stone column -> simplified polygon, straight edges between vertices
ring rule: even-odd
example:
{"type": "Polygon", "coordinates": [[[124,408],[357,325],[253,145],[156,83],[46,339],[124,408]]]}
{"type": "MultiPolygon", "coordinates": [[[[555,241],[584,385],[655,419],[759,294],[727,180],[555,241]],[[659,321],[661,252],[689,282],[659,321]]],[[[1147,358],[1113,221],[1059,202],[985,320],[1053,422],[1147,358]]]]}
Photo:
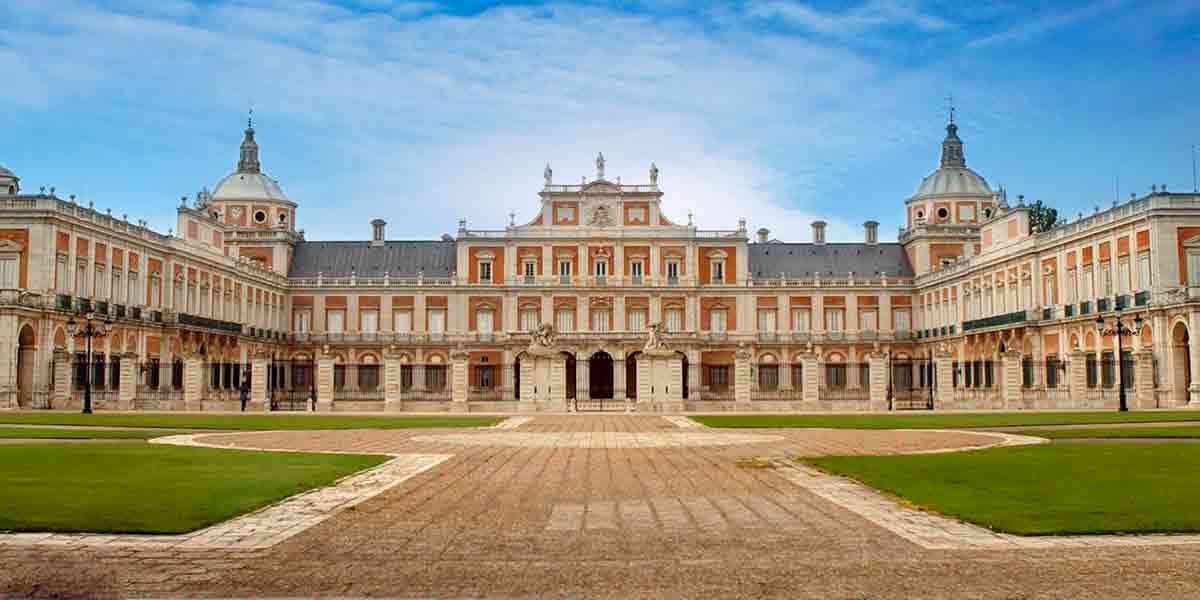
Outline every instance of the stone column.
{"type": "Polygon", "coordinates": [[[1200,333],[1200,312],[1192,312],[1189,316],[1189,355],[1191,382],[1188,388],[1188,406],[1193,407],[1200,406],[1200,336],[1192,332],[1200,333]]]}
{"type": "MultiPolygon", "coordinates": [[[[268,397],[269,361],[266,354],[258,351],[251,359],[251,371],[250,375],[251,383],[249,393],[249,404],[256,407],[260,407],[264,411],[270,411],[272,407],[268,397]]],[[[237,382],[239,389],[241,382],[237,382]]],[[[240,392],[239,394],[239,405],[240,403],[240,392]]]]}
{"type": "Polygon", "coordinates": [[[688,399],[691,402],[696,402],[702,400],[702,389],[703,383],[702,375],[703,371],[702,358],[702,352],[695,350],[688,350],[688,399]]]}
{"type": "MultiPolygon", "coordinates": [[[[938,351],[933,354],[935,374],[935,383],[936,387],[934,397],[935,408],[946,408],[953,407],[954,394],[953,379],[953,354],[948,351],[938,351]]],[[[915,372],[914,377],[919,376],[915,372]]]]}
{"type": "Polygon", "coordinates": [[[549,398],[551,410],[557,410],[561,411],[566,409],[566,358],[560,354],[549,357],[549,380],[547,384],[549,391],[549,398]]]}
{"type": "Polygon", "coordinates": [[[1145,350],[1138,350],[1133,353],[1134,379],[1134,389],[1130,404],[1133,408],[1146,409],[1157,408],[1156,404],[1153,359],[1153,353],[1145,350]]]}
{"type": "Polygon", "coordinates": [[[468,399],[468,372],[469,368],[468,361],[469,353],[459,349],[451,353],[451,412],[469,412],[468,399]]]}
{"type": "Polygon", "coordinates": [[[653,370],[652,361],[644,352],[636,357],[637,387],[637,401],[636,405],[653,407],[653,370]]]}
{"type": "Polygon", "coordinates": [[[389,412],[400,412],[402,408],[402,387],[401,376],[402,366],[400,354],[392,352],[384,352],[383,357],[384,395],[384,411],[389,412]]]}
{"type": "Polygon", "coordinates": [[[888,355],[883,352],[872,352],[867,355],[869,370],[869,410],[882,412],[888,410],[888,386],[889,380],[887,371],[888,365],[888,355]]]}
{"type": "Polygon", "coordinates": [[[1000,359],[1001,376],[1000,387],[1001,401],[1003,408],[1011,410],[1020,408],[1024,408],[1022,393],[1022,357],[1020,352],[1016,350],[1010,350],[1001,354],[1000,359]]]}
{"type": "Polygon", "coordinates": [[[818,410],[820,398],[819,388],[820,382],[819,362],[816,354],[812,352],[804,352],[799,358],[802,370],[802,388],[801,397],[803,410],[818,410]]]}
{"type": "Polygon", "coordinates": [[[1055,408],[1065,408],[1085,405],[1086,385],[1086,365],[1087,353],[1081,350],[1074,350],[1069,353],[1069,362],[1067,374],[1067,379],[1070,395],[1073,400],[1073,406],[1061,407],[1055,408]]]}
{"type": "Polygon", "coordinates": [[[537,408],[537,394],[545,394],[544,384],[542,389],[538,389],[536,369],[537,361],[543,360],[528,354],[520,360],[520,397],[518,407],[519,412],[535,412],[537,408]]]}
{"type": "Polygon", "coordinates": [[[590,399],[590,364],[588,360],[579,358],[584,352],[579,352],[576,357],[576,397],[577,401],[586,401],[590,399]]]}
{"type": "Polygon", "coordinates": [[[613,400],[619,402],[624,402],[626,398],[626,353],[622,350],[616,350],[613,355],[613,387],[613,400]]]}
{"type": "Polygon", "coordinates": [[[734,376],[734,397],[737,410],[752,410],[751,396],[752,384],[752,371],[751,367],[752,353],[750,349],[740,344],[735,353],[734,376]]]}
{"type": "Polygon", "coordinates": [[[55,367],[53,378],[54,393],[50,403],[52,408],[66,408],[70,402],[71,397],[72,375],[73,366],[72,357],[65,349],[55,349],[53,353],[53,359],[55,367]]]}
{"type": "Polygon", "coordinates": [[[204,359],[197,356],[192,356],[184,359],[183,386],[183,397],[184,409],[190,411],[198,411],[203,409],[204,387],[204,359]]]}
{"type": "MultiPolygon", "coordinates": [[[[332,412],[333,408],[334,386],[334,354],[322,353],[318,356],[317,365],[316,385],[317,405],[317,412],[332,412]]],[[[257,374],[254,380],[258,380],[257,374]]]]}
{"type": "Polygon", "coordinates": [[[666,412],[681,412],[684,408],[682,401],[682,386],[683,382],[682,365],[682,360],[677,354],[671,354],[662,359],[665,369],[662,410],[666,412]]]}
{"type": "Polygon", "coordinates": [[[136,395],[138,370],[138,354],[131,352],[127,352],[121,355],[120,366],[120,380],[117,406],[118,410],[131,410],[136,395]]]}

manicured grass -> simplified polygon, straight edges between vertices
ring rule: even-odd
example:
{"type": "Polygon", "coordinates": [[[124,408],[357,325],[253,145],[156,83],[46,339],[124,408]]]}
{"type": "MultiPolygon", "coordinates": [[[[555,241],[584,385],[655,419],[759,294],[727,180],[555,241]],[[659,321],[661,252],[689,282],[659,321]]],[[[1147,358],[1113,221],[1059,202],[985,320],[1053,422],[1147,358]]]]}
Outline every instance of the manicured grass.
{"type": "Polygon", "coordinates": [[[1200,426],[1180,426],[1176,427],[1140,427],[1106,428],[1066,429],[1033,430],[1018,432],[1025,435],[1037,436],[1055,439],[1090,438],[1142,438],[1189,439],[1200,438],[1200,426]]]}
{"type": "Polygon", "coordinates": [[[170,432],[137,430],[106,430],[88,429],[9,427],[0,426],[0,439],[145,439],[167,435],[170,432]]]}
{"type": "Polygon", "coordinates": [[[280,453],[181,447],[146,444],[97,444],[93,445],[33,444],[0,446],[0,494],[5,508],[0,512],[0,530],[73,532],[184,533],[254,510],[307,489],[326,485],[348,474],[382,463],[387,457],[355,455],[280,453]]]}
{"type": "Polygon", "coordinates": [[[835,457],[804,459],[819,468],[855,479],[919,506],[1003,532],[1028,535],[1117,533],[1200,532],[1200,512],[1180,509],[1190,498],[1200,497],[1200,482],[1196,465],[1200,463],[1200,444],[1053,444],[940,454],[867,457],[835,457]]]}
{"type": "Polygon", "coordinates": [[[951,414],[926,413],[871,415],[705,415],[689,417],[707,426],[717,428],[841,428],[864,429],[925,428],[958,428],[1111,423],[1196,421],[1200,425],[1200,411],[1108,412],[957,413],[951,414]]]}
{"type": "Polygon", "coordinates": [[[63,425],[86,425],[116,427],[241,430],[307,430],[352,429],[453,428],[490,426],[500,421],[503,417],[465,416],[356,416],[253,414],[238,415],[218,414],[168,414],[160,413],[138,414],[112,414],[96,413],[89,415],[66,412],[15,412],[0,414],[0,424],[63,425]]]}

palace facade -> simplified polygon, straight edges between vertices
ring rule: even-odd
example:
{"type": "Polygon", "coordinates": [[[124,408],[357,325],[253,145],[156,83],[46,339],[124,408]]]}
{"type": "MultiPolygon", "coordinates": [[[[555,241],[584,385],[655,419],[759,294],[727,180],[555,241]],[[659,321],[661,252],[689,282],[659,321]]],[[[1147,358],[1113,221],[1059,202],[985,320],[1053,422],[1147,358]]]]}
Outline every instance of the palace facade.
{"type": "Polygon", "coordinates": [[[247,126],[236,170],[207,192],[180,201],[176,228],[165,236],[136,221],[59,197],[54,189],[24,192],[15,173],[0,167],[0,406],[11,408],[78,408],[87,387],[97,409],[228,410],[236,408],[244,381],[253,410],[389,411],[637,410],[641,411],[1115,408],[1122,386],[1133,408],[1200,406],[1200,350],[1192,332],[1200,328],[1200,196],[1159,189],[1042,232],[1031,231],[1030,210],[966,166],[963,144],[950,122],[938,166],[903,204],[906,217],[897,242],[880,242],[877,222],[867,221],[858,242],[827,242],[824,222],[814,221],[809,242],[778,242],[766,227],[750,233],[744,220],[727,230],[705,230],[670,217],[654,164],[644,184],[609,178],[599,155],[593,179],[557,184],[548,165],[532,218],[494,230],[471,229],[461,220],[455,235],[436,240],[392,241],[383,220],[370,221],[370,240],[309,242],[297,227],[299,208],[261,168],[254,128],[247,126]],[[99,335],[84,337],[88,322],[99,335]]]}

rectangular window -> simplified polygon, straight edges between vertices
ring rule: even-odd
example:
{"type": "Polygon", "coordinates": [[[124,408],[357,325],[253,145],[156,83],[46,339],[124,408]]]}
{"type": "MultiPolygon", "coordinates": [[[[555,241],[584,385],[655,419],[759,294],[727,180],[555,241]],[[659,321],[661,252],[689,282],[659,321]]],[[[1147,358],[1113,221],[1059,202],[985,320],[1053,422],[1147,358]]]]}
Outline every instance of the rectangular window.
{"type": "Polygon", "coordinates": [[[608,274],[608,265],[607,261],[596,261],[594,266],[595,268],[595,275],[598,277],[606,277],[608,274]]]}
{"type": "Polygon", "coordinates": [[[669,260],[666,264],[667,277],[669,281],[678,280],[679,276],[679,262],[676,260],[669,260]]]}
{"type": "Polygon", "coordinates": [[[479,267],[479,280],[483,283],[492,283],[492,262],[480,262],[479,267]]]}
{"type": "Polygon", "coordinates": [[[476,330],[480,333],[491,333],[494,331],[493,322],[493,311],[489,309],[485,309],[477,312],[476,319],[476,330]]]}
{"type": "Polygon", "coordinates": [[[833,389],[842,389],[846,387],[847,377],[847,368],[845,363],[831,363],[826,365],[826,387],[833,389]]]}
{"type": "Polygon", "coordinates": [[[120,303],[124,303],[124,295],[125,289],[122,283],[121,275],[120,271],[114,270],[112,276],[112,284],[111,289],[114,302],[120,303]]]}
{"type": "Polygon", "coordinates": [[[1083,272],[1082,291],[1081,301],[1089,301],[1094,298],[1093,289],[1093,268],[1090,266],[1084,268],[1083,272]]]}
{"type": "Polygon", "coordinates": [[[574,216],[574,211],[573,207],[560,206],[556,210],[556,220],[561,222],[564,221],[572,221],[574,216]]]}
{"type": "Polygon", "coordinates": [[[684,312],[681,308],[670,308],[665,311],[666,320],[666,328],[668,332],[677,332],[683,330],[684,312]]]}
{"type": "Polygon", "coordinates": [[[531,260],[523,262],[523,271],[524,277],[528,280],[532,280],[536,275],[536,263],[531,260]]]}
{"type": "Polygon", "coordinates": [[[792,311],[794,330],[800,332],[807,332],[811,330],[811,311],[807,308],[794,308],[792,311]]]}
{"type": "Polygon", "coordinates": [[[88,297],[87,269],[85,264],[80,264],[76,271],[76,295],[82,297],[88,297]]]}
{"type": "Polygon", "coordinates": [[[1066,280],[1065,301],[1068,304],[1072,304],[1076,301],[1077,293],[1077,274],[1076,269],[1072,268],[1067,270],[1066,280]]]}
{"type": "Polygon", "coordinates": [[[537,309],[528,308],[521,310],[520,319],[520,326],[522,331],[532,331],[536,330],[539,324],[538,321],[538,313],[537,309]]]}
{"type": "Polygon", "coordinates": [[[1118,266],[1117,291],[1122,294],[1128,292],[1131,284],[1130,275],[1130,260],[1128,256],[1124,256],[1119,259],[1118,266]]]}
{"type": "Polygon", "coordinates": [[[841,332],[844,328],[844,311],[841,309],[826,309],[826,321],[827,329],[832,332],[841,332]]]}
{"type": "Polygon", "coordinates": [[[16,255],[0,259],[0,289],[18,289],[19,285],[19,263],[16,255]]]}
{"type": "Polygon", "coordinates": [[[895,330],[899,332],[908,332],[911,328],[911,315],[909,309],[899,309],[894,311],[895,330]]]}
{"type": "Polygon", "coordinates": [[[311,331],[311,322],[312,314],[310,310],[298,310],[294,312],[294,321],[293,326],[295,331],[299,333],[306,333],[311,331]]]}
{"type": "Polygon", "coordinates": [[[396,333],[410,333],[413,328],[413,315],[411,310],[406,309],[404,310],[395,310],[393,313],[393,328],[396,333]]]}
{"type": "Polygon", "coordinates": [[[711,262],[711,278],[710,283],[719,284],[725,282],[724,264],[724,260],[716,260],[711,262]]]}
{"type": "Polygon", "coordinates": [[[591,313],[591,326],[594,331],[601,332],[607,332],[611,330],[611,311],[607,310],[593,310],[591,313]]]}
{"type": "Polygon", "coordinates": [[[758,386],[760,390],[767,391],[774,391],[778,389],[779,381],[779,366],[772,364],[768,365],[764,364],[758,366],[758,386]]]}
{"type": "Polygon", "coordinates": [[[715,309],[710,312],[710,331],[718,333],[722,333],[727,331],[727,311],[724,309],[715,309]]]}
{"type": "Polygon", "coordinates": [[[1101,264],[1101,268],[1103,284],[1103,292],[1104,296],[1109,296],[1113,295],[1113,281],[1111,264],[1107,262],[1101,264]]]}
{"type": "Polygon", "coordinates": [[[376,333],[379,329],[379,310],[371,309],[360,311],[360,331],[366,333],[376,333]]]}
{"type": "Polygon", "coordinates": [[[69,275],[67,257],[64,255],[59,255],[57,262],[56,273],[56,288],[58,292],[66,294],[70,291],[68,283],[69,275]]]}
{"type": "Polygon", "coordinates": [[[1143,252],[1138,257],[1139,266],[1138,281],[1138,290],[1145,291],[1150,289],[1151,279],[1151,265],[1149,252],[1143,252]]]}
{"type": "Polygon", "coordinates": [[[643,277],[643,263],[639,260],[630,262],[630,273],[633,278],[639,280],[643,277]]]}
{"type": "Polygon", "coordinates": [[[575,323],[575,311],[572,309],[559,309],[556,314],[556,327],[559,332],[570,332],[574,331],[575,323]]]}
{"type": "Polygon", "coordinates": [[[427,327],[428,332],[433,333],[444,333],[446,329],[446,313],[445,309],[436,308],[438,309],[429,309],[427,314],[428,318],[427,327]]]}
{"type": "Polygon", "coordinates": [[[860,328],[865,331],[875,331],[878,327],[878,315],[877,311],[873,309],[860,311],[860,328]]]}
{"type": "Polygon", "coordinates": [[[760,309],[758,312],[758,331],[763,332],[775,332],[777,323],[777,311],[774,309],[760,309]]]}
{"type": "Polygon", "coordinates": [[[561,278],[569,278],[571,275],[571,261],[567,260],[561,260],[558,264],[558,272],[561,278]]]}
{"type": "Polygon", "coordinates": [[[93,298],[97,300],[102,300],[107,299],[107,284],[105,270],[103,266],[97,266],[94,279],[93,278],[94,288],[94,293],[93,298]]]}
{"type": "Polygon", "coordinates": [[[711,389],[718,390],[723,390],[727,389],[729,385],[728,366],[722,365],[711,365],[706,367],[708,374],[708,382],[711,389]]]}
{"type": "MultiPolygon", "coordinates": [[[[646,329],[647,314],[645,310],[641,309],[634,309],[629,311],[628,318],[627,329],[630,331],[642,331],[646,329]]],[[[668,330],[670,330],[669,323],[668,325],[668,330]]]]}
{"type": "Polygon", "coordinates": [[[340,333],[344,331],[345,327],[345,312],[341,309],[331,309],[327,311],[327,331],[334,333],[340,333]]]}

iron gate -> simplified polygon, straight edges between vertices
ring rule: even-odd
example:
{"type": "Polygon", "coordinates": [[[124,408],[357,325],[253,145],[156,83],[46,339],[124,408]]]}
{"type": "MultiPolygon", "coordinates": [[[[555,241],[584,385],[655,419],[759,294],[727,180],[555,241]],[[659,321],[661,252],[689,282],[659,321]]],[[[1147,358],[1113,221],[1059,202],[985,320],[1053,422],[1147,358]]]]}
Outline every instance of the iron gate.
{"type": "Polygon", "coordinates": [[[617,400],[615,392],[616,368],[627,368],[627,364],[617,363],[607,352],[599,351],[580,364],[573,358],[568,358],[566,372],[568,399],[569,397],[576,412],[616,411],[625,409],[625,400],[617,400]],[[579,371],[580,367],[584,369],[583,373],[579,371]]]}
{"type": "Polygon", "coordinates": [[[267,394],[272,411],[298,411],[315,410],[315,366],[312,361],[302,360],[275,360],[270,363],[267,372],[267,394]]]}
{"type": "Polygon", "coordinates": [[[891,410],[934,410],[934,395],[936,388],[936,365],[930,358],[907,358],[890,361],[889,370],[890,376],[888,397],[891,410]]]}

